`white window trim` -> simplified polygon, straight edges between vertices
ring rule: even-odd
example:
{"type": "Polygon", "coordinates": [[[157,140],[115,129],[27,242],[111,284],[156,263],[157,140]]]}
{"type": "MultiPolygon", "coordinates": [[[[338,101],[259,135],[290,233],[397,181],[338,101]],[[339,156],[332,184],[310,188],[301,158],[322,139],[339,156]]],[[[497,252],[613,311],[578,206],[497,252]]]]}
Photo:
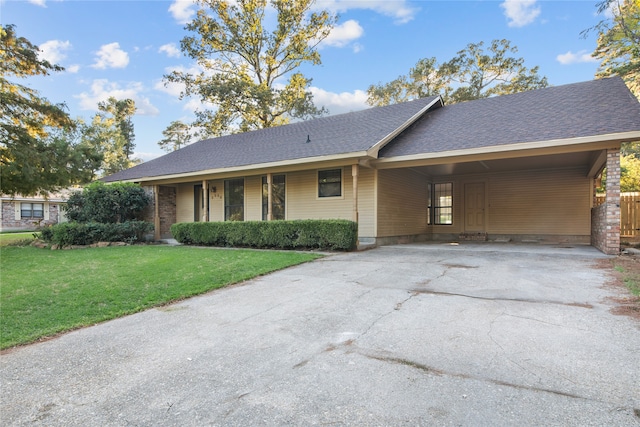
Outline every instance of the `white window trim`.
{"type": "Polygon", "coordinates": [[[222,214],[223,222],[231,221],[226,219],[226,196],[225,192],[226,188],[225,181],[236,180],[243,179],[243,219],[241,222],[249,221],[247,219],[247,208],[248,204],[247,195],[247,179],[244,175],[243,177],[228,178],[222,179],[222,214]]]}
{"type": "MultiPolygon", "coordinates": [[[[28,203],[32,204],[35,203],[39,204],[43,204],[43,220],[48,221],[50,218],[49,206],[49,202],[43,202],[36,201],[32,202],[14,202],[15,214],[15,220],[22,220],[21,211],[22,203],[28,203]]],[[[30,220],[38,220],[33,218],[27,218],[30,220]]]]}
{"type": "MultiPolygon", "coordinates": [[[[285,207],[284,211],[285,215],[285,220],[289,219],[288,218],[288,210],[289,202],[288,204],[289,197],[288,193],[289,189],[288,182],[288,173],[272,173],[272,177],[276,175],[284,175],[285,177],[285,207]]],[[[262,177],[266,177],[268,175],[264,174],[266,175],[261,175],[260,182],[260,192],[261,196],[260,201],[260,217],[262,222],[262,177]]]]}
{"type": "Polygon", "coordinates": [[[345,173],[343,167],[335,167],[331,168],[317,169],[315,176],[315,192],[316,200],[339,200],[345,198],[344,183],[345,179],[345,173]],[[319,197],[319,173],[322,171],[328,171],[332,170],[341,170],[341,196],[333,196],[319,197]]]}

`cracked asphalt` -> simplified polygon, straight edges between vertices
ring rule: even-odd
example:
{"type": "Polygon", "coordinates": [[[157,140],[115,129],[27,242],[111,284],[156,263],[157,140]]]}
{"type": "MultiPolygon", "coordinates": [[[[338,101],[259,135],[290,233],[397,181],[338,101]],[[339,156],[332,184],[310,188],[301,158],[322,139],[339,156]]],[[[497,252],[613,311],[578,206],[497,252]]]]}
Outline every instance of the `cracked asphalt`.
{"type": "Polygon", "coordinates": [[[0,356],[0,421],[4,425],[89,426],[321,425],[424,426],[640,426],[640,325],[637,320],[609,313],[616,288],[607,287],[608,272],[597,268],[597,260],[606,257],[593,248],[498,244],[411,244],[331,256],[201,296],[66,334],[49,341],[16,349],[0,356]]]}

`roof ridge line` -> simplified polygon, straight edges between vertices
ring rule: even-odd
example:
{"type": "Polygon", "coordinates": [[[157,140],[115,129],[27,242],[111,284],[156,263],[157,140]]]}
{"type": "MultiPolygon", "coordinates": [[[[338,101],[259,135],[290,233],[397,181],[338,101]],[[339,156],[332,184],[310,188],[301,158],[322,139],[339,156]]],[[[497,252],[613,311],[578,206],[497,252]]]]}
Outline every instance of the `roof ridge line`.
{"type": "Polygon", "coordinates": [[[401,125],[379,141],[372,145],[367,151],[367,155],[374,158],[378,158],[378,152],[421,117],[428,112],[438,103],[440,104],[438,108],[444,106],[443,98],[438,94],[433,100],[415,114],[412,116],[401,125]]]}

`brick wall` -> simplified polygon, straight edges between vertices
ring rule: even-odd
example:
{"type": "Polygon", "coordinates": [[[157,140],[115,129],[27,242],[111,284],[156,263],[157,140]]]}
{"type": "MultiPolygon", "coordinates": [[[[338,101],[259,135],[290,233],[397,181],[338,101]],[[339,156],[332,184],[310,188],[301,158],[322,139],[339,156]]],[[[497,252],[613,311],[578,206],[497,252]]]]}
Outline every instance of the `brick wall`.
{"type": "MultiPolygon", "coordinates": [[[[160,234],[161,238],[171,238],[170,228],[176,221],[176,192],[174,187],[160,186],[159,189],[159,206],[160,228],[160,234]]],[[[148,186],[143,188],[152,201],[143,214],[143,219],[152,223],[154,223],[155,207],[154,191],[152,186],[148,186]]]]}
{"type": "MultiPolygon", "coordinates": [[[[2,201],[2,220],[1,229],[6,231],[13,230],[34,230],[39,226],[43,226],[55,224],[58,222],[59,204],[54,202],[48,202],[49,220],[44,220],[24,219],[16,220],[15,210],[16,206],[16,203],[21,203],[14,201],[2,201]]],[[[45,209],[47,209],[47,204],[45,204],[45,209]]]]}
{"type": "Polygon", "coordinates": [[[160,227],[161,237],[171,237],[170,228],[176,221],[176,191],[174,187],[159,186],[159,197],[160,201],[159,205],[160,227]]]}
{"type": "Polygon", "coordinates": [[[619,254],[620,248],[620,154],[619,149],[607,149],[607,162],[606,166],[607,174],[605,193],[605,202],[598,206],[592,208],[591,239],[591,244],[606,254],[613,255],[619,254]]]}
{"type": "Polygon", "coordinates": [[[592,208],[591,213],[591,245],[604,252],[606,237],[606,204],[601,204],[592,208]]]}

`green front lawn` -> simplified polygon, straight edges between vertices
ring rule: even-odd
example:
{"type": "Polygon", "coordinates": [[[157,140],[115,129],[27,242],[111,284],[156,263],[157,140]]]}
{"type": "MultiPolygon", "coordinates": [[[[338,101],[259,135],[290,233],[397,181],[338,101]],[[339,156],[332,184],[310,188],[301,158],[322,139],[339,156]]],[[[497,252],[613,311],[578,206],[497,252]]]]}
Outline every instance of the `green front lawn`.
{"type": "Polygon", "coordinates": [[[30,247],[0,247],[0,349],[35,341],[41,338],[147,309],[252,278],[270,272],[318,258],[319,254],[294,252],[214,249],[206,248],[158,246],[138,246],[112,247],[55,251],[30,247]]]}
{"type": "Polygon", "coordinates": [[[6,232],[0,233],[0,246],[5,246],[11,243],[24,240],[34,240],[34,235],[33,237],[34,232],[32,230],[28,232],[6,232]]]}

